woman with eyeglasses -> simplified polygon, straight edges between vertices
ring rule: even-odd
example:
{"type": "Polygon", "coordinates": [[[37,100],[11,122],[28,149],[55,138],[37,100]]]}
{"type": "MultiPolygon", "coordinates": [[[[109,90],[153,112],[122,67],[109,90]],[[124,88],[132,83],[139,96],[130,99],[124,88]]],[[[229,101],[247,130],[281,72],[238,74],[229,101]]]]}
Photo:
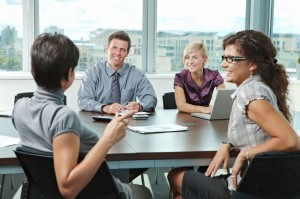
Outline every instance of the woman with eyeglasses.
{"type": "Polygon", "coordinates": [[[212,109],[209,105],[212,98],[214,89],[217,88],[225,88],[223,78],[217,70],[212,70],[204,67],[208,60],[207,50],[203,43],[194,42],[185,47],[183,58],[183,62],[185,69],[175,75],[174,83],[176,104],[179,111],[184,112],[191,113],[196,112],[211,113],[212,109]]]}
{"type": "Polygon", "coordinates": [[[228,127],[228,142],[224,142],[216,153],[206,172],[202,173],[194,171],[185,171],[182,169],[174,169],[168,175],[168,179],[175,199],[184,198],[229,198],[230,190],[236,188],[242,176],[241,175],[251,159],[258,153],[269,151],[294,151],[300,149],[300,143],[297,135],[289,123],[290,119],[289,109],[287,104],[288,88],[288,77],[283,65],[277,63],[276,56],[276,50],[271,41],[266,35],[260,32],[252,30],[244,30],[231,35],[224,39],[223,44],[224,54],[221,65],[224,69],[226,74],[226,81],[237,84],[237,89],[233,95],[233,106],[228,127]],[[215,176],[217,171],[221,166],[225,171],[229,165],[229,152],[232,147],[239,149],[240,151],[234,162],[231,174],[215,176]]]}

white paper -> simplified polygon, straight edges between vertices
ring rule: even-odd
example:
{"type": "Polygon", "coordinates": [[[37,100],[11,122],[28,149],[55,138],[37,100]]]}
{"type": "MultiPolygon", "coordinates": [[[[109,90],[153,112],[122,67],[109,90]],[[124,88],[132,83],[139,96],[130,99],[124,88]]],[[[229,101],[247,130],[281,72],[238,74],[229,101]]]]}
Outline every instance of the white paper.
{"type": "Polygon", "coordinates": [[[188,130],[188,127],[175,124],[169,123],[160,125],[140,126],[128,126],[128,129],[134,132],[145,134],[150,133],[155,133],[172,132],[184,131],[188,130]]]}
{"type": "MultiPolygon", "coordinates": [[[[152,113],[146,112],[138,112],[134,113],[134,115],[149,115],[152,113]]],[[[119,115],[123,115],[127,113],[128,111],[129,110],[124,110],[120,112],[119,111],[119,115]]]]}
{"type": "Polygon", "coordinates": [[[5,117],[11,117],[12,115],[12,110],[7,110],[9,111],[0,111],[0,116],[5,117]]]}
{"type": "Polygon", "coordinates": [[[0,135],[0,147],[4,147],[12,145],[17,144],[21,141],[19,140],[21,139],[7,136],[4,136],[0,135]]]}

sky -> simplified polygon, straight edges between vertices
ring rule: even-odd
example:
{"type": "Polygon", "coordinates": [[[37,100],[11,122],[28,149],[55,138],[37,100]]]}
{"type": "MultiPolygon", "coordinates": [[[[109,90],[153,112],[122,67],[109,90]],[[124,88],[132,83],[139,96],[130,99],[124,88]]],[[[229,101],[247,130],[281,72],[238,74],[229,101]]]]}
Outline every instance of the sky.
{"type": "MultiPolygon", "coordinates": [[[[40,31],[47,27],[55,25],[59,28],[64,29],[66,34],[73,39],[88,39],[89,32],[100,28],[134,29],[137,30],[142,30],[142,0],[111,0],[107,1],[87,0],[40,0],[40,31]]],[[[158,0],[158,9],[157,30],[175,30],[198,31],[210,31],[222,33],[227,33],[231,31],[237,31],[244,28],[245,1],[239,0],[208,0],[195,0],[184,0],[184,5],[181,1],[169,0],[158,0]]],[[[297,4],[299,0],[275,0],[275,21],[274,32],[288,33],[296,33],[300,34],[300,23],[297,4]]],[[[0,30],[9,25],[16,27],[18,30],[18,37],[22,36],[22,0],[0,0],[0,30]]]]}

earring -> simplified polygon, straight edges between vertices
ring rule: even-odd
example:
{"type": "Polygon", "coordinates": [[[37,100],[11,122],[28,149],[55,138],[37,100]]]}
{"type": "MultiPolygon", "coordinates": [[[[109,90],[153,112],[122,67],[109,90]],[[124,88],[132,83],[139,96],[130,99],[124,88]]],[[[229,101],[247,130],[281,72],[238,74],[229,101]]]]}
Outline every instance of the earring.
{"type": "Polygon", "coordinates": [[[253,75],[252,74],[252,69],[250,72],[250,77],[251,79],[253,75]]]}

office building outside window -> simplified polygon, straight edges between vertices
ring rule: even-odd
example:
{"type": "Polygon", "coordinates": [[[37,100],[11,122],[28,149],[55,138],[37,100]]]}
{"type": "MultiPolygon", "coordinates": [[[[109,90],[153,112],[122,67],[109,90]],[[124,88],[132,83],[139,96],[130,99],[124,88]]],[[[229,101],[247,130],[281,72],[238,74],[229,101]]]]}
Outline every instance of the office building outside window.
{"type": "Polygon", "coordinates": [[[223,38],[229,34],[237,31],[245,29],[246,4],[246,0],[229,0],[225,1],[215,0],[206,1],[188,0],[183,1],[164,0],[158,1],[157,18],[157,36],[156,59],[156,72],[160,73],[169,72],[175,72],[183,69],[183,52],[185,47],[192,42],[202,42],[206,45],[208,53],[208,62],[205,67],[216,70],[222,70],[220,66],[221,60],[221,55],[223,54],[222,43],[223,38]]]}
{"type": "Polygon", "coordinates": [[[138,67],[142,68],[142,55],[141,51],[142,47],[142,21],[143,1],[139,0],[120,0],[102,1],[98,3],[93,0],[61,1],[42,0],[39,3],[39,8],[40,32],[60,32],[70,37],[78,47],[80,51],[80,58],[78,67],[75,69],[78,71],[85,71],[86,69],[99,62],[107,59],[105,48],[107,41],[109,35],[118,30],[125,30],[130,35],[132,42],[130,53],[127,60],[138,67]]]}
{"type": "MultiPolygon", "coordinates": [[[[80,58],[77,72],[82,72],[96,63],[106,60],[105,46],[109,35],[118,30],[125,30],[130,35],[132,42],[130,53],[126,61],[132,64],[148,73],[175,73],[183,69],[182,56],[185,46],[190,43],[196,41],[204,42],[207,47],[209,58],[206,67],[223,72],[220,66],[222,51],[222,39],[232,33],[246,28],[246,13],[248,2],[247,0],[212,0],[208,1],[190,0],[181,1],[167,0],[119,0],[101,1],[100,5],[96,4],[94,0],[59,1],[47,0],[0,0],[0,73],[19,71],[30,72],[29,51],[35,35],[45,32],[60,32],[70,37],[76,44],[80,50],[80,58]],[[34,17],[31,16],[34,10],[34,17]]],[[[299,24],[296,0],[274,0],[274,17],[271,37],[278,51],[277,60],[286,66],[291,76],[294,76],[300,54],[299,24]]],[[[264,9],[258,12],[265,12],[264,9]]]]}
{"type": "Polygon", "coordinates": [[[7,0],[0,0],[0,59],[0,72],[9,71],[22,71],[22,44],[23,46],[22,40],[23,35],[22,12],[22,1],[20,0],[11,1],[7,0]]]}
{"type": "Polygon", "coordinates": [[[283,64],[288,72],[290,77],[296,77],[296,68],[300,66],[300,63],[298,63],[300,56],[300,29],[299,10],[299,6],[296,6],[298,2],[297,0],[277,0],[274,4],[274,12],[273,29],[272,40],[278,52],[277,57],[279,63],[283,64]]]}

